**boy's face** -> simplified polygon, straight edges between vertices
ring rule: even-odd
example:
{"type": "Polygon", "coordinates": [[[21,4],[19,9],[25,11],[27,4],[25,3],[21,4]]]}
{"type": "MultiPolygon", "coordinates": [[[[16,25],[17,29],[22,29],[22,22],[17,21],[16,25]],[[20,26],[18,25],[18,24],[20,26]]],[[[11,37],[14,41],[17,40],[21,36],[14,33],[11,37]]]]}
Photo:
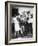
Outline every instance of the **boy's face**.
{"type": "Polygon", "coordinates": [[[22,21],[26,21],[26,19],[28,16],[26,12],[24,10],[21,15],[20,13],[20,18],[22,21]]]}

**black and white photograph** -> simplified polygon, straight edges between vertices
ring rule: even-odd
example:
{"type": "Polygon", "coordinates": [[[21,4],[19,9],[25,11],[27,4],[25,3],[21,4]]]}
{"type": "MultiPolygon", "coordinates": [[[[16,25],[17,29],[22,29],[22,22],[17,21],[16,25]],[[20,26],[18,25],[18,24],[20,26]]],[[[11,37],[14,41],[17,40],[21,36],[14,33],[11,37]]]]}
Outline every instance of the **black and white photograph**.
{"type": "Polygon", "coordinates": [[[6,23],[5,32],[6,33],[5,36],[5,43],[8,44],[12,44],[16,43],[14,44],[23,43],[29,43],[32,42],[30,43],[35,42],[37,41],[36,36],[37,38],[36,34],[37,30],[36,26],[38,25],[36,25],[37,21],[36,16],[37,18],[37,12],[36,14],[37,10],[36,7],[37,9],[37,4],[35,3],[29,3],[17,2],[6,2],[5,9],[6,10],[5,15],[5,20],[6,18],[5,23],[6,23]]]}
{"type": "Polygon", "coordinates": [[[23,38],[21,37],[25,38],[29,37],[27,38],[32,37],[33,33],[33,29],[32,24],[33,26],[33,14],[31,9],[29,10],[30,9],[27,10],[26,8],[22,8],[21,6],[21,8],[19,7],[17,8],[13,8],[12,11],[11,23],[12,25],[12,37],[15,38],[21,38],[19,37],[23,38]],[[30,12],[30,10],[31,10],[31,11],[30,12]]]}

